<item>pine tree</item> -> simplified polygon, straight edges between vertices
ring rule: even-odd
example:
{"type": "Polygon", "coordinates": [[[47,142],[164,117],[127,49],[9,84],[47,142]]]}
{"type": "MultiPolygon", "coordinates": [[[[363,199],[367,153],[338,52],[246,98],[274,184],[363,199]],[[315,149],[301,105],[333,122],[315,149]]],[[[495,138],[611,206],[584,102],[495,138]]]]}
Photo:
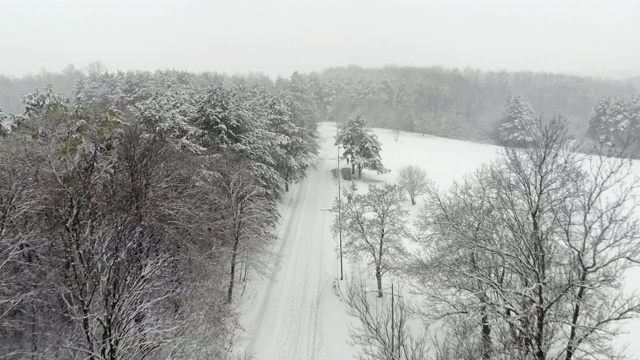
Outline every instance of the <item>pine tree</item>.
{"type": "Polygon", "coordinates": [[[203,147],[198,145],[194,140],[202,135],[198,128],[191,123],[197,109],[195,103],[197,98],[194,90],[189,88],[173,88],[171,89],[159,87],[150,98],[135,103],[132,108],[139,122],[151,132],[162,134],[172,141],[174,146],[188,150],[195,153],[200,153],[204,151],[203,147]]]}
{"type": "Polygon", "coordinates": [[[285,191],[289,191],[289,182],[297,182],[303,178],[305,170],[310,166],[313,155],[313,151],[309,145],[315,143],[311,138],[311,133],[300,127],[295,124],[293,117],[295,103],[289,98],[282,94],[278,96],[267,95],[270,97],[267,101],[267,117],[269,124],[269,129],[275,134],[277,147],[274,156],[276,163],[276,169],[278,170],[285,182],[285,191]]]}
{"type": "Polygon", "coordinates": [[[8,127],[6,124],[7,120],[8,122],[8,117],[7,115],[3,113],[2,109],[0,107],[0,137],[3,137],[7,135],[8,133],[8,127]]]}
{"type": "Polygon", "coordinates": [[[629,120],[631,127],[631,136],[633,136],[636,140],[640,134],[640,94],[639,94],[629,99],[629,101],[627,104],[627,115],[629,116],[629,120]]]}
{"type": "Polygon", "coordinates": [[[618,96],[606,96],[599,99],[592,111],[589,122],[589,136],[593,139],[610,146],[613,146],[622,142],[630,137],[629,131],[633,128],[628,111],[629,103],[624,97],[618,96]]]}
{"type": "Polygon", "coordinates": [[[352,175],[357,167],[359,178],[361,178],[362,170],[365,169],[373,170],[381,174],[389,171],[382,164],[380,153],[381,151],[381,145],[376,135],[367,126],[366,121],[362,116],[357,115],[346,122],[339,130],[336,139],[336,144],[340,144],[343,148],[343,156],[352,167],[352,175]]]}
{"type": "Polygon", "coordinates": [[[505,117],[500,122],[498,132],[498,140],[509,146],[526,147],[534,142],[534,138],[532,132],[535,127],[536,115],[531,105],[525,97],[519,93],[510,97],[507,104],[505,117]]]}

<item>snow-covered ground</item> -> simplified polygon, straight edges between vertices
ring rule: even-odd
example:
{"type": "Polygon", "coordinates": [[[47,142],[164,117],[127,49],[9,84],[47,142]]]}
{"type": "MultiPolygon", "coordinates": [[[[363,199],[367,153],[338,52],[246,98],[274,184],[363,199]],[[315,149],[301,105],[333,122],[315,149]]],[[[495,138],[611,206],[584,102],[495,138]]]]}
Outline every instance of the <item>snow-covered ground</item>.
{"type": "MultiPolygon", "coordinates": [[[[272,279],[263,281],[253,281],[243,299],[241,321],[246,330],[247,344],[258,360],[355,359],[358,350],[348,344],[348,329],[353,320],[347,315],[345,305],[336,294],[334,287],[339,276],[339,265],[336,255],[337,242],[331,237],[330,226],[335,214],[321,210],[330,208],[337,193],[337,185],[330,171],[336,167],[336,150],[333,137],[337,129],[333,123],[323,123],[320,132],[322,138],[321,160],[316,169],[310,170],[306,179],[293,187],[286,197],[281,209],[283,219],[279,233],[281,240],[276,250],[281,259],[278,270],[272,279]]],[[[402,132],[399,141],[394,141],[391,130],[375,129],[381,143],[383,164],[392,171],[381,176],[368,171],[363,172],[363,180],[357,183],[359,191],[365,191],[367,183],[396,182],[397,170],[406,165],[418,165],[427,171],[428,175],[439,187],[446,189],[452,181],[472,172],[481,165],[489,162],[498,155],[499,148],[495,146],[402,132]]],[[[620,337],[619,346],[628,345],[627,354],[634,356],[640,354],[640,321],[635,321],[626,327],[627,334],[620,337]]],[[[628,286],[631,290],[640,288],[640,271],[634,271],[628,278],[628,286]]],[[[414,216],[420,204],[415,206],[407,205],[414,216]]],[[[356,275],[347,270],[346,277],[351,278],[356,275]]]]}
{"type": "Polygon", "coordinates": [[[330,226],[335,214],[325,210],[331,208],[338,189],[331,172],[336,166],[336,149],[334,145],[335,125],[324,124],[319,132],[323,138],[319,165],[309,171],[306,179],[291,188],[285,199],[281,212],[284,217],[279,230],[280,243],[276,252],[281,256],[278,270],[274,278],[258,285],[256,295],[244,301],[242,322],[247,331],[249,350],[258,360],[347,359],[355,358],[357,352],[347,343],[349,318],[345,311],[345,307],[336,294],[334,285],[339,275],[339,265],[335,251],[337,243],[331,235],[330,226]]]}

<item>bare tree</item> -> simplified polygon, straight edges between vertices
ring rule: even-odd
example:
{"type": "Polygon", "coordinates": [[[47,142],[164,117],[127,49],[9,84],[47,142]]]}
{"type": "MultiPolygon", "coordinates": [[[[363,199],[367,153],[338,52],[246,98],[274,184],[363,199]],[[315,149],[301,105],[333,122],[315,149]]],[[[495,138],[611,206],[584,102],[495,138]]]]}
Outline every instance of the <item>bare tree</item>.
{"type": "Polygon", "coordinates": [[[397,141],[398,141],[400,135],[400,131],[398,126],[396,124],[394,128],[392,131],[394,140],[397,141]]]}
{"type": "Polygon", "coordinates": [[[216,193],[216,203],[219,216],[216,226],[218,231],[217,235],[222,241],[222,245],[229,253],[229,281],[227,302],[231,304],[237,273],[237,266],[244,258],[246,265],[260,270],[265,275],[268,268],[263,261],[268,260],[269,249],[275,240],[274,229],[279,216],[271,198],[242,158],[232,157],[228,159],[223,159],[218,156],[213,156],[209,161],[210,166],[201,173],[200,179],[209,185],[216,193]]]}
{"type": "MultiPolygon", "coordinates": [[[[35,297],[32,280],[32,276],[38,276],[39,272],[32,268],[32,247],[36,246],[35,239],[27,232],[21,230],[22,226],[33,226],[32,222],[28,215],[34,203],[35,194],[29,174],[29,166],[19,154],[14,141],[8,139],[0,144],[0,332],[8,335],[24,328],[23,324],[28,321],[26,317],[18,316],[24,308],[28,308],[35,297]]],[[[6,344],[5,350],[0,350],[0,359],[4,356],[6,351],[12,352],[12,347],[17,344],[6,344]]]]}
{"type": "MultiPolygon", "coordinates": [[[[43,204],[43,214],[52,219],[50,235],[56,248],[50,260],[55,267],[55,290],[64,305],[63,315],[71,321],[73,328],[63,345],[71,353],[82,354],[88,359],[142,359],[158,351],[164,342],[172,338],[172,317],[163,310],[177,294],[173,269],[176,264],[174,244],[167,240],[167,232],[159,223],[166,205],[164,189],[168,188],[162,168],[159,164],[167,159],[168,144],[159,138],[144,136],[137,128],[126,131],[120,139],[123,145],[112,152],[106,151],[107,146],[98,134],[88,131],[82,145],[74,151],[64,152],[60,158],[49,157],[52,193],[43,204]],[[101,156],[100,150],[107,152],[101,156]]],[[[61,136],[52,146],[64,146],[68,139],[61,136]]]]}
{"type": "Polygon", "coordinates": [[[370,299],[364,286],[357,282],[350,282],[347,288],[346,299],[348,306],[348,313],[358,319],[360,324],[350,328],[350,336],[353,343],[359,345],[362,350],[361,359],[394,360],[420,360],[426,358],[426,337],[419,335],[414,337],[415,331],[408,325],[409,317],[409,311],[404,300],[395,293],[389,300],[376,304],[374,309],[372,303],[380,300],[370,299]]]}
{"type": "Polygon", "coordinates": [[[410,165],[399,169],[398,184],[402,189],[408,192],[412,205],[416,205],[416,198],[426,193],[431,183],[427,178],[425,171],[416,165],[410,165]]]}
{"type": "Polygon", "coordinates": [[[571,270],[563,279],[563,297],[571,311],[563,326],[568,332],[563,344],[563,359],[568,360],[610,352],[608,345],[615,333],[609,325],[620,321],[638,316],[640,304],[636,296],[621,292],[622,282],[628,269],[637,265],[640,258],[640,226],[636,213],[636,198],[640,187],[633,175],[630,158],[605,156],[601,149],[598,156],[589,157],[584,160],[584,170],[574,178],[574,193],[553,210],[561,230],[560,241],[571,270]]]}
{"type": "Polygon", "coordinates": [[[476,324],[470,322],[462,316],[453,316],[441,321],[432,328],[430,339],[430,347],[433,360],[449,360],[453,359],[468,360],[484,359],[482,351],[482,345],[478,343],[476,324]]]}
{"type": "Polygon", "coordinates": [[[383,187],[369,186],[369,192],[363,195],[354,194],[349,202],[334,205],[335,211],[339,205],[342,212],[341,223],[337,217],[333,224],[332,229],[335,235],[341,230],[347,241],[345,245],[345,252],[355,258],[365,255],[369,258],[370,263],[374,269],[378,287],[378,296],[382,298],[382,276],[388,271],[394,267],[394,262],[399,261],[398,255],[405,253],[402,240],[407,236],[407,220],[408,212],[402,208],[402,192],[396,185],[384,185],[383,187]]]}
{"type": "Polygon", "coordinates": [[[410,272],[418,281],[412,289],[424,298],[425,314],[430,320],[446,320],[453,321],[457,329],[466,329],[477,328],[477,333],[467,332],[466,347],[477,345],[478,358],[489,359],[494,349],[491,338],[493,327],[492,305],[490,297],[491,289],[480,279],[490,279],[497,284],[504,282],[498,267],[500,260],[495,257],[478,250],[481,243],[490,240],[494,234],[496,218],[485,198],[491,191],[485,180],[490,174],[490,168],[486,167],[480,169],[460,182],[455,182],[446,195],[440,194],[433,189],[429,191],[424,205],[420,211],[416,225],[421,235],[422,250],[410,268],[410,272]]]}
{"type": "Polygon", "coordinates": [[[461,185],[455,184],[446,196],[431,194],[419,219],[424,249],[421,259],[416,264],[414,270],[422,280],[427,301],[431,311],[464,319],[470,324],[478,324],[480,332],[473,338],[482,340],[482,359],[508,357],[521,359],[600,358],[614,355],[609,344],[619,321],[638,316],[638,300],[622,291],[620,282],[626,270],[637,263],[640,244],[640,228],[633,212],[637,183],[630,177],[629,160],[604,156],[594,157],[577,154],[562,119],[554,119],[547,126],[538,122],[532,136],[536,146],[518,149],[506,149],[498,161],[478,172],[461,185]]]}

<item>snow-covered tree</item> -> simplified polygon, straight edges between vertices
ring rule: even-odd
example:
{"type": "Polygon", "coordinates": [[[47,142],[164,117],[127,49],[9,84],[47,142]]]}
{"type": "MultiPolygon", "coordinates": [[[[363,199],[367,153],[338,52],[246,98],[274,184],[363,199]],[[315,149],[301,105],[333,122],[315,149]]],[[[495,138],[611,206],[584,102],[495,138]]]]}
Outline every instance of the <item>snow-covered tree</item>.
{"type": "Polygon", "coordinates": [[[48,88],[24,96],[25,111],[17,117],[11,132],[0,143],[0,318],[0,333],[12,339],[11,344],[0,346],[0,358],[16,350],[25,356],[41,358],[91,356],[118,359],[125,357],[158,357],[170,353],[177,358],[228,358],[237,328],[233,307],[227,304],[234,295],[239,273],[246,280],[247,269],[264,276],[274,256],[270,256],[278,214],[276,200],[286,183],[301,180],[317,152],[317,112],[307,76],[295,76],[278,89],[267,79],[258,87],[245,87],[215,74],[196,75],[177,71],[111,73],[100,70],[81,77],[74,102],[48,88]],[[115,307],[116,297],[124,302],[115,307]]]}
{"type": "Polygon", "coordinates": [[[639,188],[633,174],[629,158],[622,154],[616,157],[579,155],[562,118],[555,118],[547,125],[538,123],[533,145],[523,148],[507,148],[497,162],[483,168],[460,183],[455,183],[447,194],[430,193],[417,223],[422,235],[423,252],[410,273],[419,275],[419,291],[425,295],[425,306],[433,316],[460,318],[471,331],[464,344],[476,344],[477,354],[472,358],[548,359],[616,358],[611,343],[620,323],[628,319],[637,318],[640,305],[636,295],[625,292],[621,283],[629,269],[640,264],[640,227],[636,213],[635,197],[639,188]]]}
{"type": "MultiPolygon", "coordinates": [[[[341,146],[343,149],[342,157],[347,160],[348,163],[355,158],[358,147],[363,138],[366,127],[365,119],[359,115],[349,119],[344,123],[339,125],[338,132],[336,138],[336,144],[341,146]]],[[[352,164],[352,174],[355,173],[355,164],[352,164]]]]}
{"type": "Polygon", "coordinates": [[[52,85],[48,85],[44,91],[36,90],[35,92],[24,95],[22,100],[24,105],[24,109],[23,113],[16,117],[14,125],[18,127],[23,126],[30,126],[29,121],[37,118],[41,118],[45,116],[51,118],[58,118],[65,115],[71,110],[72,106],[69,99],[65,96],[54,92],[52,85]]]}
{"type": "Polygon", "coordinates": [[[390,171],[383,166],[380,154],[381,150],[381,145],[376,135],[369,131],[362,140],[357,150],[356,155],[352,160],[358,170],[358,174],[359,178],[362,178],[362,169],[368,169],[373,170],[380,174],[390,171]]]}
{"type": "Polygon", "coordinates": [[[535,124],[537,117],[531,105],[525,97],[519,93],[508,98],[505,117],[500,120],[498,131],[498,140],[508,146],[512,146],[525,147],[533,143],[534,139],[532,132],[535,128],[535,124]]]}
{"type": "Polygon", "coordinates": [[[274,201],[247,165],[248,160],[238,156],[224,156],[216,155],[208,158],[199,176],[200,180],[215,193],[215,204],[219,219],[215,225],[218,229],[216,235],[222,240],[223,246],[229,253],[229,277],[227,297],[227,302],[232,303],[237,273],[237,266],[240,262],[244,262],[245,268],[250,267],[264,275],[266,267],[263,261],[276,238],[274,234],[274,229],[279,217],[274,201]]]}
{"type": "Polygon", "coordinates": [[[402,190],[394,185],[385,185],[381,187],[369,186],[367,194],[351,194],[350,200],[340,203],[336,202],[334,209],[337,213],[339,205],[341,209],[341,219],[336,218],[331,228],[336,236],[340,230],[347,240],[344,246],[345,252],[355,259],[367,258],[369,264],[374,270],[378,288],[378,296],[382,298],[382,276],[394,267],[398,260],[398,256],[404,254],[403,239],[408,235],[407,231],[408,211],[404,210],[402,204],[404,196],[402,190]]]}
{"type": "Polygon", "coordinates": [[[611,95],[600,98],[592,111],[589,121],[589,134],[591,138],[609,146],[613,146],[629,140],[633,135],[629,132],[638,126],[632,123],[632,119],[628,111],[630,105],[627,99],[621,96],[615,96],[611,95]]]}
{"type": "Polygon", "coordinates": [[[425,171],[416,165],[409,165],[399,170],[398,177],[398,185],[407,192],[410,198],[412,205],[416,205],[416,198],[426,193],[430,184],[425,171]]]}
{"type": "Polygon", "coordinates": [[[289,183],[299,181],[304,175],[306,170],[311,164],[314,153],[311,147],[315,142],[310,132],[296,125],[293,120],[293,110],[294,104],[292,100],[283,95],[268,95],[267,108],[267,116],[269,124],[269,129],[276,135],[276,143],[279,149],[274,156],[276,163],[276,167],[285,181],[285,191],[289,191],[289,183]]]}
{"type": "Polygon", "coordinates": [[[288,97],[290,97],[294,104],[292,108],[293,117],[298,125],[300,126],[313,128],[312,125],[317,123],[319,114],[318,105],[319,100],[314,93],[308,75],[304,75],[294,72],[289,79],[280,82],[276,84],[278,88],[285,90],[288,97]]]}
{"type": "Polygon", "coordinates": [[[201,136],[201,132],[192,122],[195,116],[196,109],[195,98],[195,91],[191,91],[177,88],[178,89],[159,89],[149,98],[136,103],[132,107],[137,116],[138,121],[152,132],[163,134],[169,139],[175,142],[176,146],[197,153],[203,152],[204,148],[197,143],[196,139],[201,136]]]}
{"type": "Polygon", "coordinates": [[[256,98],[260,90],[256,90],[252,93],[242,87],[227,83],[218,83],[209,89],[199,103],[194,123],[200,131],[199,144],[210,151],[217,152],[224,152],[229,151],[234,154],[241,155],[250,160],[247,164],[262,183],[267,191],[276,198],[281,195],[284,180],[276,168],[277,164],[276,158],[280,150],[277,145],[277,136],[269,129],[266,110],[256,98]]]}
{"type": "Polygon", "coordinates": [[[9,130],[8,129],[7,122],[9,118],[2,110],[0,107],[0,137],[3,137],[7,135],[9,130]]]}
{"type": "Polygon", "coordinates": [[[640,127],[640,94],[630,98],[628,105],[628,113],[630,118],[630,122],[637,128],[634,130],[639,131],[638,127],[640,127]]]}
{"type": "Polygon", "coordinates": [[[358,169],[359,178],[361,178],[363,169],[373,170],[380,174],[389,171],[383,166],[380,153],[381,151],[381,145],[377,137],[370,128],[367,127],[366,121],[362,116],[358,115],[351,118],[345,123],[339,127],[336,139],[336,143],[343,147],[342,157],[352,164],[352,174],[355,174],[355,169],[358,169]]]}
{"type": "MultiPolygon", "coordinates": [[[[629,98],[627,110],[628,116],[632,127],[630,131],[633,137],[633,139],[637,139],[640,135],[640,94],[629,98]]],[[[636,146],[638,145],[637,140],[636,141],[636,146]]]]}
{"type": "Polygon", "coordinates": [[[390,299],[381,304],[376,300],[370,299],[364,285],[353,281],[347,285],[345,296],[349,314],[359,320],[361,326],[355,326],[350,329],[350,337],[354,344],[360,345],[361,359],[382,360],[422,360],[427,358],[427,339],[424,335],[416,333],[414,329],[409,326],[411,312],[407,303],[397,292],[391,294],[390,299]]]}
{"type": "Polygon", "coordinates": [[[120,71],[112,73],[106,72],[93,72],[86,76],[79,79],[75,86],[74,93],[78,101],[100,105],[106,105],[122,111],[129,110],[130,107],[139,102],[148,99],[157,88],[156,84],[158,79],[162,77],[163,73],[154,77],[150,72],[134,71],[124,72],[120,71]]]}

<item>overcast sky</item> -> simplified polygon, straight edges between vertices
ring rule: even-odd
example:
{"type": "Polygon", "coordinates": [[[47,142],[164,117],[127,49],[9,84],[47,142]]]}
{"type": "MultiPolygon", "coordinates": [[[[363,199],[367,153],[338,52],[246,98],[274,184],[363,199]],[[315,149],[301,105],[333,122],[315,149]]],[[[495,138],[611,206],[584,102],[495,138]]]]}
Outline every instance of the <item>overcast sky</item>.
{"type": "Polygon", "coordinates": [[[473,67],[488,70],[526,70],[621,76],[640,76],[640,0],[492,1],[469,0],[445,1],[240,1],[236,0],[182,1],[63,1],[0,0],[0,74],[19,75],[38,72],[43,68],[57,72],[70,63],[82,68],[93,61],[101,61],[110,70],[144,69],[151,70],[172,68],[192,71],[245,72],[262,72],[271,76],[288,75],[297,70],[303,72],[351,64],[374,68],[388,64],[418,66],[473,67]]]}

